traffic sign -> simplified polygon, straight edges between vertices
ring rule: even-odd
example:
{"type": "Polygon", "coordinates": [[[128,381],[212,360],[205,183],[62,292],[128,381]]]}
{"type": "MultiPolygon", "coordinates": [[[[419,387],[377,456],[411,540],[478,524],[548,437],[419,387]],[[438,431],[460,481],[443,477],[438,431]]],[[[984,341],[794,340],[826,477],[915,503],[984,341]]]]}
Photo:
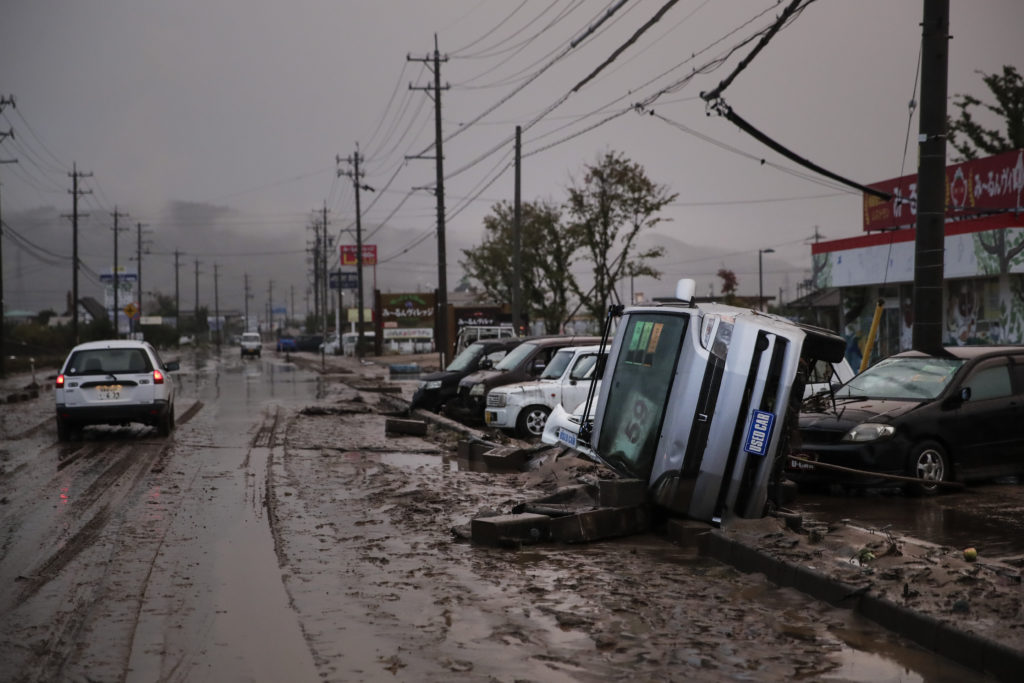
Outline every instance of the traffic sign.
{"type": "Polygon", "coordinates": [[[124,313],[130,318],[134,319],[139,313],[138,307],[133,303],[128,303],[123,309],[124,313]]]}

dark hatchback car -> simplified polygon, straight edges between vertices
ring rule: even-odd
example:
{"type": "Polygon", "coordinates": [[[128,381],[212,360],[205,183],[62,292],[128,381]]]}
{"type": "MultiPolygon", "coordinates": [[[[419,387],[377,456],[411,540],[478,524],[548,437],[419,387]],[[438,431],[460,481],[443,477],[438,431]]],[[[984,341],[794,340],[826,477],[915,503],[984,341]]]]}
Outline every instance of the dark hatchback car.
{"type": "Polygon", "coordinates": [[[421,408],[435,412],[442,412],[446,404],[456,396],[460,379],[481,369],[488,369],[505,357],[508,353],[522,342],[523,338],[503,338],[501,339],[487,339],[475,342],[463,349],[444,370],[421,376],[420,384],[412,399],[410,409],[421,408]]]}
{"type": "Polygon", "coordinates": [[[601,337],[563,336],[528,337],[491,369],[481,370],[468,375],[459,382],[458,393],[447,405],[446,414],[465,423],[483,423],[487,392],[498,386],[538,379],[548,363],[560,349],[571,346],[599,344],[601,337]]]}
{"type": "Polygon", "coordinates": [[[915,478],[913,483],[832,470],[791,459],[787,461],[788,476],[799,484],[902,485],[909,493],[930,494],[939,491],[941,481],[961,481],[1024,473],[1024,346],[949,347],[935,355],[911,350],[886,358],[839,387],[833,395],[825,394],[810,398],[802,406],[799,423],[800,444],[793,444],[792,454],[803,459],[881,474],[915,478]]]}

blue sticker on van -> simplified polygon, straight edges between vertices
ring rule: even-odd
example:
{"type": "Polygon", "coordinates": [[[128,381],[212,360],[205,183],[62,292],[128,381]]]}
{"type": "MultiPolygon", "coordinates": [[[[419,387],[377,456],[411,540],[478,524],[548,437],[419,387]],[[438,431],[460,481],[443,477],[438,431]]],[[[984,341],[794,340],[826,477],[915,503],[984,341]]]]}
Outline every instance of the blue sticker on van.
{"type": "Polygon", "coordinates": [[[752,413],[750,425],[745,441],[744,450],[749,453],[762,456],[766,454],[771,437],[775,419],[775,415],[771,413],[754,409],[752,413]]]}

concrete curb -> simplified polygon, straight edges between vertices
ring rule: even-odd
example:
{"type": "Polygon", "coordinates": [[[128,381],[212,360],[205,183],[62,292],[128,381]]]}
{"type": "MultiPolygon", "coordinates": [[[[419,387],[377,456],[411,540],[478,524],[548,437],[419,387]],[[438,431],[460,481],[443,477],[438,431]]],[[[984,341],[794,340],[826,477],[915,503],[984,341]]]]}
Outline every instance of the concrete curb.
{"type": "Polygon", "coordinates": [[[991,675],[1001,681],[1018,681],[1024,668],[1024,653],[978,634],[957,629],[949,624],[838,580],[812,568],[779,559],[728,537],[718,529],[700,535],[698,543],[700,553],[730,565],[745,573],[762,573],[772,582],[782,587],[792,587],[810,596],[836,606],[851,608],[885,628],[971,669],[991,675]]]}

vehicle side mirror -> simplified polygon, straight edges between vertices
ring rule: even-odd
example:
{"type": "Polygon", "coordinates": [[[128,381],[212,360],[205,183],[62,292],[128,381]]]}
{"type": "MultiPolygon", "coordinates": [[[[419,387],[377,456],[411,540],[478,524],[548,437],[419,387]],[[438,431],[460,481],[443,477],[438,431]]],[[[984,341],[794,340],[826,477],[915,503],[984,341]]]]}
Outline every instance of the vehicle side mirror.
{"type": "Polygon", "coordinates": [[[172,361],[164,364],[164,370],[169,371],[178,371],[180,366],[179,361],[172,361]]]}
{"type": "Polygon", "coordinates": [[[479,363],[479,367],[484,370],[492,369],[494,365],[493,361],[489,358],[485,358],[481,359],[479,363]]]}
{"type": "Polygon", "coordinates": [[[972,391],[970,387],[963,387],[960,391],[959,397],[962,402],[966,402],[970,400],[972,391]]]}

